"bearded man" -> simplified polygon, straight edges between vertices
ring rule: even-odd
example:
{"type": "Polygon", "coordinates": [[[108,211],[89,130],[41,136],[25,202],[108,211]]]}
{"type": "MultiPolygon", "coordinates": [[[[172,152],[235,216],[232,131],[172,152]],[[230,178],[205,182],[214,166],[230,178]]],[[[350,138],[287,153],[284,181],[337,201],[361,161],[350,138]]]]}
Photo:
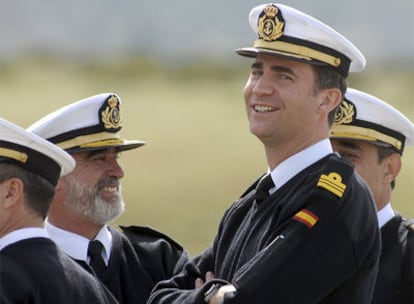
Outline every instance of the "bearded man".
{"type": "Polygon", "coordinates": [[[49,140],[73,156],[76,162],[75,170],[59,180],[56,189],[56,195],[49,210],[46,228],[50,236],[62,250],[95,275],[104,283],[120,303],[146,303],[152,289],[158,281],[165,280],[178,273],[188,259],[188,254],[180,245],[165,235],[150,228],[134,226],[117,228],[107,225],[124,212],[125,204],[122,197],[120,180],[124,177],[124,172],[118,162],[119,153],[137,148],[146,143],[142,141],[121,139],[119,132],[123,122],[120,109],[121,101],[118,95],[111,93],[103,93],[79,101],[64,107],[44,117],[28,128],[29,131],[49,140]]]}

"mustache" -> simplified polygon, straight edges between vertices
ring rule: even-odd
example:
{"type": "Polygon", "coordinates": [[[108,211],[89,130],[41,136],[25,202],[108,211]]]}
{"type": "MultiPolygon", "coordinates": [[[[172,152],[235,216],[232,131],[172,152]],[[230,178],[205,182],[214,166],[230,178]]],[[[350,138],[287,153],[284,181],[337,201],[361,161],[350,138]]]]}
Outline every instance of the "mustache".
{"type": "Polygon", "coordinates": [[[102,179],[97,183],[96,188],[96,189],[100,189],[107,186],[115,186],[119,190],[121,184],[119,179],[115,177],[107,177],[102,179]]]}

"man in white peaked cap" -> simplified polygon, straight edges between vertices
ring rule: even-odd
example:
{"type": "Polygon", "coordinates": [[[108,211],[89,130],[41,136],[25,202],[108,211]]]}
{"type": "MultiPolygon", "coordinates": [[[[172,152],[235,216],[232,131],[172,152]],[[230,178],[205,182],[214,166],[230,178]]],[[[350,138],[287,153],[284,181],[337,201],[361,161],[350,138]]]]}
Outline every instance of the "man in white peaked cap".
{"type": "Polygon", "coordinates": [[[392,192],[395,186],[395,181],[402,166],[401,157],[406,146],[414,144],[414,124],[404,115],[389,104],[370,94],[354,89],[349,88],[339,109],[330,135],[333,148],[355,165],[355,169],[367,182],[372,192],[376,204],[379,227],[381,229],[382,249],[379,268],[372,303],[399,303],[403,304],[414,303],[414,220],[402,217],[399,213],[394,211],[391,205],[392,192]]]}
{"type": "Polygon", "coordinates": [[[119,229],[107,225],[124,211],[124,203],[121,192],[121,183],[124,173],[117,160],[120,152],[134,149],[142,146],[146,142],[135,140],[128,140],[121,137],[120,132],[124,123],[121,113],[121,98],[113,93],[104,93],[89,97],[68,105],[47,115],[29,127],[28,130],[50,141],[71,154],[77,162],[74,171],[59,180],[56,196],[51,206],[46,223],[48,233],[61,249],[87,269],[93,272],[108,288],[121,304],[145,304],[152,288],[158,281],[167,279],[179,272],[188,258],[187,252],[177,243],[164,234],[147,227],[130,226],[119,229]]]}
{"type": "Polygon", "coordinates": [[[227,303],[340,303],[369,304],[378,267],[380,240],[374,204],[366,184],[354,171],[351,164],[334,153],[329,141],[329,132],[336,109],[340,104],[346,89],[346,78],[349,72],[361,71],[365,65],[365,58],[350,41],[325,24],[287,5],[269,3],[252,8],[249,17],[250,25],[258,37],[252,47],[237,49],[238,54],[253,58],[250,75],[244,89],[245,106],[251,132],[263,143],[267,160],[267,174],[253,183],[225,213],[213,244],[198,258],[188,263],[183,273],[157,285],[148,302],[152,304],[227,303]],[[194,279],[198,288],[192,289],[194,279]],[[207,282],[199,281],[205,277],[207,282]]]}
{"type": "Polygon", "coordinates": [[[117,303],[107,289],[94,277],[83,269],[59,249],[49,238],[43,228],[44,220],[55,192],[55,187],[60,176],[67,174],[74,168],[75,164],[71,156],[58,147],[43,139],[4,119],[0,118],[0,291],[0,303],[31,303],[35,304],[52,303],[117,303]]]}

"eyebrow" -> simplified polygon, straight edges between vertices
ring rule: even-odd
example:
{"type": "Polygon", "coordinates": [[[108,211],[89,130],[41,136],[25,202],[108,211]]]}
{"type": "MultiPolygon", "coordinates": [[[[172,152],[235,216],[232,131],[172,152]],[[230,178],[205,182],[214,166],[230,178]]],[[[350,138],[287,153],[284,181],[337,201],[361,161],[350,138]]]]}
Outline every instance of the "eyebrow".
{"type": "MultiPolygon", "coordinates": [[[[275,65],[273,67],[272,65],[270,69],[273,71],[278,72],[288,73],[292,75],[296,75],[296,74],[291,68],[283,66],[275,65]]],[[[260,62],[254,62],[251,66],[252,69],[261,69],[263,68],[263,64],[260,62]]]]}
{"type": "Polygon", "coordinates": [[[350,141],[337,141],[337,144],[342,147],[351,149],[355,150],[362,151],[361,147],[358,145],[350,141]]]}
{"type": "Polygon", "coordinates": [[[86,155],[87,158],[91,158],[95,156],[95,155],[104,154],[105,154],[105,150],[91,150],[93,151],[88,151],[86,155]]]}
{"type": "MultiPolygon", "coordinates": [[[[103,148],[105,149],[101,149],[95,150],[87,151],[85,155],[85,159],[90,159],[94,157],[94,156],[101,155],[105,155],[111,153],[111,149],[109,148],[103,148]]],[[[114,153],[117,155],[120,153],[114,149],[114,153]]]]}
{"type": "Polygon", "coordinates": [[[251,68],[259,69],[263,67],[263,64],[259,62],[254,62],[251,66],[251,68]]]}

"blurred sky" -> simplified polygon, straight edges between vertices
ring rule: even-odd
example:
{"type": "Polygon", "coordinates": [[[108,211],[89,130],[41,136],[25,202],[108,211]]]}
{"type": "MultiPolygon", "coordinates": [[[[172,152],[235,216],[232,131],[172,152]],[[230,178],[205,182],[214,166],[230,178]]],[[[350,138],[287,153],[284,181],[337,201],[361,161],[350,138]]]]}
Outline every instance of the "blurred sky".
{"type": "MultiPolygon", "coordinates": [[[[250,45],[255,37],[248,25],[247,16],[252,7],[266,2],[249,0],[134,0],[72,0],[68,1],[50,0],[0,0],[0,60],[5,61],[27,54],[45,52],[54,56],[69,56],[84,59],[135,54],[150,54],[168,61],[186,58],[190,56],[210,57],[224,60],[234,57],[233,50],[241,46],[250,45]]],[[[414,65],[414,0],[396,0],[392,1],[376,0],[351,0],[345,1],[327,0],[280,1],[295,7],[325,22],[350,39],[367,57],[368,65],[378,65],[389,62],[414,65]]]]}

